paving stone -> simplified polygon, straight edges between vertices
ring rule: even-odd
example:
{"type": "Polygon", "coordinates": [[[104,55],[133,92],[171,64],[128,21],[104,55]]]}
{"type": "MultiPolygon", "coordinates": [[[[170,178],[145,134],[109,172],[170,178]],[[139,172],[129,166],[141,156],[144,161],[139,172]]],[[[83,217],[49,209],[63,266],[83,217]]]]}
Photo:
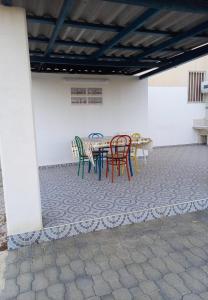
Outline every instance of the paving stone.
{"type": "Polygon", "coordinates": [[[157,269],[153,268],[150,264],[146,263],[143,263],[142,266],[144,274],[145,275],[147,279],[152,280],[159,280],[162,276],[162,275],[157,269]]]}
{"type": "Polygon", "coordinates": [[[101,272],[101,270],[97,264],[92,260],[88,261],[85,262],[86,266],[85,269],[87,274],[89,275],[93,275],[100,274],[101,272]]]}
{"type": "Polygon", "coordinates": [[[97,300],[99,299],[104,300],[115,300],[114,296],[111,294],[107,295],[105,295],[101,297],[96,297],[98,298],[94,300],[97,300]]]}
{"type": "Polygon", "coordinates": [[[154,257],[156,258],[153,258],[148,261],[151,266],[156,269],[163,275],[167,274],[169,271],[166,265],[162,259],[163,258],[158,257],[154,257]]]}
{"type": "Polygon", "coordinates": [[[150,259],[154,257],[155,256],[152,251],[151,248],[151,247],[146,246],[142,246],[142,248],[140,244],[138,244],[137,249],[140,253],[141,253],[148,259],[150,259]]]}
{"type": "Polygon", "coordinates": [[[133,275],[137,280],[138,281],[140,281],[147,280],[147,279],[143,271],[143,269],[141,265],[139,264],[134,263],[134,264],[127,265],[126,267],[129,273],[133,275]]]}
{"type": "Polygon", "coordinates": [[[29,291],[29,292],[22,293],[17,296],[17,300],[35,300],[35,293],[33,291],[29,291]]]}
{"type": "Polygon", "coordinates": [[[59,271],[58,273],[57,267],[48,267],[50,268],[46,268],[44,271],[44,274],[47,279],[48,279],[49,285],[56,283],[58,281],[58,277],[59,271]]]}
{"type": "Polygon", "coordinates": [[[201,266],[201,268],[204,272],[208,274],[208,265],[203,265],[205,266],[201,266]]]}
{"type": "Polygon", "coordinates": [[[99,266],[103,271],[109,269],[110,269],[110,264],[109,266],[108,258],[105,256],[101,254],[100,254],[98,255],[97,255],[94,257],[93,258],[96,264],[99,265],[99,266]]]}
{"type": "Polygon", "coordinates": [[[151,298],[152,294],[153,296],[156,291],[157,293],[159,289],[153,281],[148,280],[146,281],[141,282],[140,281],[139,286],[144,294],[149,295],[151,298]]]}
{"type": "Polygon", "coordinates": [[[74,246],[70,246],[72,247],[68,247],[65,251],[65,252],[70,259],[71,260],[75,260],[79,258],[79,249],[78,249],[74,246]]]}
{"type": "Polygon", "coordinates": [[[151,300],[151,298],[143,293],[139,287],[133,287],[135,288],[131,288],[130,291],[133,296],[133,299],[136,300],[151,300]]]}
{"type": "Polygon", "coordinates": [[[34,245],[31,250],[33,250],[31,252],[33,253],[31,253],[33,258],[42,256],[43,252],[43,250],[41,246],[39,245],[34,245]]]}
{"type": "Polygon", "coordinates": [[[136,263],[141,263],[146,261],[147,259],[147,257],[141,253],[136,251],[133,251],[131,254],[132,260],[136,263]]]}
{"type": "Polygon", "coordinates": [[[44,289],[48,287],[49,283],[46,277],[45,277],[43,272],[39,272],[34,274],[34,281],[32,283],[32,288],[34,291],[38,291],[44,289]]]}
{"type": "Polygon", "coordinates": [[[59,283],[57,283],[57,284],[49,286],[47,289],[48,295],[51,299],[56,300],[64,300],[65,294],[65,289],[63,284],[59,283]]]}
{"type": "Polygon", "coordinates": [[[109,283],[112,289],[118,289],[122,287],[120,282],[119,281],[119,276],[117,272],[113,270],[107,270],[103,272],[102,275],[105,281],[109,283]]]}
{"type": "Polygon", "coordinates": [[[7,279],[5,285],[5,287],[3,295],[4,295],[5,299],[16,298],[19,293],[19,289],[16,283],[16,280],[14,279],[7,279]]]}
{"type": "Polygon", "coordinates": [[[180,274],[180,276],[183,280],[185,285],[186,285],[188,289],[192,291],[194,293],[198,294],[204,292],[208,291],[207,290],[207,288],[198,280],[194,278],[189,274],[187,273],[189,272],[184,272],[180,274]]]}
{"type": "Polygon", "coordinates": [[[119,281],[121,282],[122,286],[126,288],[130,288],[136,286],[138,283],[137,279],[131,274],[128,272],[126,268],[123,268],[118,270],[119,276],[119,281]]]}
{"type": "Polygon", "coordinates": [[[208,287],[208,274],[201,269],[200,268],[192,267],[188,269],[188,273],[194,278],[198,280],[203,284],[208,287]]]}
{"type": "Polygon", "coordinates": [[[109,285],[103,278],[101,275],[94,275],[93,278],[94,283],[93,287],[95,292],[95,295],[99,296],[103,296],[111,293],[112,291],[109,285]]]}
{"type": "Polygon", "coordinates": [[[162,258],[168,255],[168,252],[163,249],[163,247],[156,245],[152,245],[151,249],[155,256],[159,257],[163,257],[162,258]]]}
{"type": "Polygon", "coordinates": [[[81,276],[76,279],[76,281],[77,287],[81,290],[85,297],[87,298],[91,297],[95,295],[94,291],[92,287],[93,285],[93,281],[91,277],[92,276],[81,276]]]}
{"type": "Polygon", "coordinates": [[[189,262],[194,266],[198,267],[199,266],[203,266],[205,262],[205,261],[198,256],[194,254],[189,250],[184,251],[183,253],[186,257],[189,262]]]}
{"type": "Polygon", "coordinates": [[[31,271],[31,260],[25,260],[27,261],[23,261],[20,265],[20,273],[27,273],[31,271]]]}
{"type": "Polygon", "coordinates": [[[45,266],[46,266],[42,256],[38,257],[36,257],[32,259],[31,266],[31,271],[34,272],[38,272],[44,270],[45,266]]]}
{"type": "Polygon", "coordinates": [[[5,276],[6,279],[16,278],[20,271],[20,265],[17,263],[12,263],[14,264],[9,264],[6,269],[5,276]]]}
{"type": "Polygon", "coordinates": [[[123,247],[121,247],[117,250],[116,254],[124,263],[126,265],[133,263],[133,261],[129,251],[123,247]]]}
{"type": "Polygon", "coordinates": [[[185,285],[183,281],[180,277],[180,275],[172,273],[165,275],[163,279],[171,286],[175,288],[181,295],[185,295],[186,294],[191,293],[191,292],[185,285]]]}
{"type": "Polygon", "coordinates": [[[181,251],[186,250],[194,246],[187,240],[187,239],[183,237],[183,238],[179,236],[175,237],[169,240],[169,244],[170,243],[172,248],[176,250],[181,251]]]}
{"type": "Polygon", "coordinates": [[[124,264],[122,260],[116,256],[115,255],[111,255],[113,256],[110,256],[109,261],[109,265],[110,263],[111,268],[117,270],[125,266],[124,265],[124,264]]]}
{"type": "Polygon", "coordinates": [[[48,255],[44,255],[43,258],[43,262],[46,267],[53,266],[55,266],[56,262],[55,255],[53,254],[46,254],[48,255]]]}
{"type": "Polygon", "coordinates": [[[180,273],[184,271],[185,270],[184,267],[175,261],[170,257],[168,256],[164,257],[163,256],[163,261],[169,270],[171,272],[176,273],[180,273]]]}
{"type": "Polygon", "coordinates": [[[113,290],[113,295],[115,299],[116,300],[132,300],[133,298],[129,291],[127,290],[129,289],[123,288],[119,289],[118,289],[114,291],[113,290]]]}
{"type": "Polygon", "coordinates": [[[46,290],[44,290],[36,292],[36,300],[50,300],[47,295],[46,290]]]}
{"type": "Polygon", "coordinates": [[[180,300],[181,298],[181,294],[172,286],[163,280],[159,280],[157,283],[160,288],[160,292],[164,297],[165,299],[180,300]]]}
{"type": "Polygon", "coordinates": [[[75,274],[79,275],[83,275],[85,272],[84,268],[84,264],[82,260],[78,259],[80,260],[75,260],[70,262],[70,266],[73,272],[74,270],[75,274]]]}
{"type": "Polygon", "coordinates": [[[57,254],[56,261],[57,266],[64,266],[69,263],[69,259],[67,255],[63,253],[59,253],[61,254],[57,254]]]}
{"type": "Polygon", "coordinates": [[[202,247],[205,245],[206,245],[207,241],[206,239],[204,240],[202,236],[199,234],[196,236],[190,236],[189,234],[188,239],[193,246],[202,247]]]}
{"type": "Polygon", "coordinates": [[[81,249],[80,250],[80,255],[81,259],[86,260],[92,259],[94,257],[93,253],[91,249],[91,247],[85,247],[81,249]]]}
{"type": "Polygon", "coordinates": [[[207,300],[208,298],[208,291],[200,294],[200,298],[203,300],[207,300]]]}
{"type": "Polygon", "coordinates": [[[114,246],[108,242],[109,243],[104,243],[106,244],[102,245],[102,251],[104,255],[110,256],[115,254],[115,246],[114,246]]]}
{"type": "Polygon", "coordinates": [[[70,268],[67,264],[66,266],[60,267],[60,274],[59,276],[60,280],[64,282],[71,281],[75,279],[75,274],[70,268]]]}
{"type": "Polygon", "coordinates": [[[6,260],[7,264],[14,263],[18,260],[18,251],[12,250],[14,251],[10,251],[9,250],[8,255],[6,260]]]}
{"type": "Polygon", "coordinates": [[[140,237],[140,242],[144,244],[145,245],[149,246],[153,244],[154,243],[154,239],[151,239],[151,237],[146,235],[144,235],[140,237]]]}
{"type": "Polygon", "coordinates": [[[23,273],[25,274],[20,274],[17,278],[17,284],[19,285],[20,293],[26,292],[31,290],[32,283],[33,279],[33,274],[31,273],[23,273]]]}
{"type": "Polygon", "coordinates": [[[187,259],[185,255],[184,256],[182,251],[181,253],[177,251],[177,252],[170,253],[169,255],[173,260],[182,265],[185,269],[190,267],[191,266],[191,262],[188,260],[187,259]]]}
{"type": "Polygon", "coordinates": [[[84,298],[84,297],[82,293],[77,287],[75,283],[76,282],[70,282],[72,283],[68,283],[66,286],[67,290],[67,299],[74,300],[83,300],[84,298]]]}
{"type": "Polygon", "coordinates": [[[204,260],[207,260],[208,258],[208,256],[206,252],[201,248],[197,247],[194,247],[189,250],[195,255],[199,257],[204,260]]]}
{"type": "Polygon", "coordinates": [[[189,295],[185,295],[183,298],[183,300],[199,300],[203,299],[196,294],[187,294],[189,295]]]}

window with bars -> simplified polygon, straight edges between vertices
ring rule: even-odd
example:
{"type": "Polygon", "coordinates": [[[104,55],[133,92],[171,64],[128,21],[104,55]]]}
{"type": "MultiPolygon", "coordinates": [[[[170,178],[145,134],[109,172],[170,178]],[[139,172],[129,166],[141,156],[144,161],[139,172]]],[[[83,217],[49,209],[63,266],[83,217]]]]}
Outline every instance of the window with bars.
{"type": "Polygon", "coordinates": [[[205,71],[197,71],[192,72],[189,72],[188,90],[188,102],[195,103],[199,103],[204,102],[205,95],[201,93],[201,82],[205,80],[205,71]]]}

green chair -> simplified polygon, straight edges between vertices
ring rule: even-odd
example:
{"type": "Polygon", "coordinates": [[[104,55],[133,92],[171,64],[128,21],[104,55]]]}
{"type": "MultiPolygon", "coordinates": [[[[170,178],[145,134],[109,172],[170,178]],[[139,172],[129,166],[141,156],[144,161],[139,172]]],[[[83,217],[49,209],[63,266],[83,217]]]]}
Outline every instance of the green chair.
{"type": "MultiPolygon", "coordinates": [[[[88,168],[88,172],[90,172],[91,166],[91,162],[89,158],[85,153],[83,143],[81,138],[77,136],[75,136],[75,140],[78,150],[79,158],[78,173],[78,177],[80,173],[80,168],[82,165],[82,180],[84,177],[84,170],[85,162],[88,162],[89,164],[88,168]]],[[[93,153],[93,157],[95,160],[97,165],[98,154],[94,153],[96,154],[93,153]]]]}

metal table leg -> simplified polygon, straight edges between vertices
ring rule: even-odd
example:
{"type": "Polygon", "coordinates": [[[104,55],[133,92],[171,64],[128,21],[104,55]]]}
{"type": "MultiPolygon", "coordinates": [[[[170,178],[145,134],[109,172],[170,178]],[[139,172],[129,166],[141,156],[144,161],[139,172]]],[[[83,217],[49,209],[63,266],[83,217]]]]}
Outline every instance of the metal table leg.
{"type": "Polygon", "coordinates": [[[101,180],[101,173],[102,169],[101,171],[102,167],[102,154],[100,150],[100,147],[99,149],[98,164],[98,170],[99,176],[99,180],[101,180]]]}
{"type": "Polygon", "coordinates": [[[131,176],[133,176],[133,172],[131,160],[131,153],[130,150],[128,155],[129,157],[129,164],[131,176]]]}

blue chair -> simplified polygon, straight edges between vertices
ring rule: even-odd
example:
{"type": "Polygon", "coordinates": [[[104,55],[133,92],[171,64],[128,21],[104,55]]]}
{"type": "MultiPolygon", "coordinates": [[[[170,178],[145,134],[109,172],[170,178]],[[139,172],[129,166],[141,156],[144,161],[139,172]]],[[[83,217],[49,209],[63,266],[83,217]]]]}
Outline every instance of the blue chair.
{"type": "MultiPolygon", "coordinates": [[[[100,162],[99,166],[99,179],[101,179],[101,165],[103,169],[104,163],[103,164],[104,158],[104,154],[106,154],[107,156],[108,150],[104,148],[100,148],[97,150],[93,151],[93,152],[95,155],[99,153],[100,162]]],[[[88,138],[93,139],[99,138],[103,138],[105,136],[101,133],[95,132],[96,133],[92,133],[88,135],[88,138]]],[[[96,164],[96,168],[97,170],[97,166],[96,164]]],[[[98,162],[99,164],[99,161],[97,161],[98,162]]]]}
{"type": "Polygon", "coordinates": [[[102,138],[105,136],[101,133],[93,133],[89,134],[88,138],[92,139],[97,138],[102,138]]]}

